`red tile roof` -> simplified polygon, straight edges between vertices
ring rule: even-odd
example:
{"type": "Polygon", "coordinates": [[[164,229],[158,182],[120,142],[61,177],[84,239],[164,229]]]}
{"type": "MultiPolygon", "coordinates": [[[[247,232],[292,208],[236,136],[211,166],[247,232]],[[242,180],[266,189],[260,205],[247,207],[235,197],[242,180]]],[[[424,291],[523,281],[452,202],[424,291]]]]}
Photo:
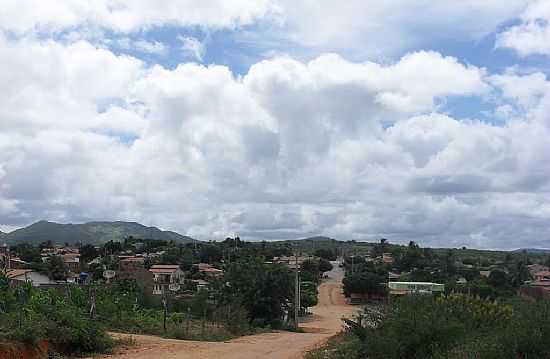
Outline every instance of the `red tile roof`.
{"type": "Polygon", "coordinates": [[[150,272],[157,273],[171,273],[175,272],[180,268],[179,265],[153,265],[149,270],[150,272]]]}
{"type": "Polygon", "coordinates": [[[26,274],[32,272],[32,270],[28,269],[13,269],[7,271],[6,276],[9,279],[13,279],[15,278],[26,274]]]}

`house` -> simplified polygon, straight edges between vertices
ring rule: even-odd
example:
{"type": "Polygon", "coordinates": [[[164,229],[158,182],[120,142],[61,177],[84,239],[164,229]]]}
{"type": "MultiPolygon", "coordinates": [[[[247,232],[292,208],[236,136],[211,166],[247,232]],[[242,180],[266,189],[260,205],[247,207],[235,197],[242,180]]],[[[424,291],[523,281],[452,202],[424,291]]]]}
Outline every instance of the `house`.
{"type": "Polygon", "coordinates": [[[385,264],[393,264],[394,260],[394,259],[391,253],[383,253],[382,258],[382,262],[385,264]]]}
{"type": "Polygon", "coordinates": [[[192,280],[192,283],[196,284],[197,292],[204,290],[208,290],[210,285],[211,284],[207,281],[203,280],[198,279],[200,280],[192,280]]]}
{"type": "Polygon", "coordinates": [[[444,292],[445,288],[444,284],[433,283],[429,282],[389,282],[388,285],[389,290],[389,294],[394,295],[419,294],[427,294],[440,293],[444,292]]]}
{"type": "Polygon", "coordinates": [[[27,282],[31,283],[33,287],[37,287],[50,285],[54,285],[57,283],[51,280],[48,276],[35,271],[30,269],[11,269],[6,272],[6,276],[9,281],[15,284],[27,282]]]}
{"type": "Polygon", "coordinates": [[[74,273],[78,273],[80,270],[80,256],[78,253],[74,253],[70,252],[72,253],[68,253],[61,255],[62,259],[64,263],[70,271],[74,273]]]}
{"type": "Polygon", "coordinates": [[[204,263],[200,263],[196,265],[194,265],[198,268],[198,272],[210,277],[218,277],[222,275],[223,275],[223,271],[219,269],[215,268],[209,264],[204,263]]]}
{"type": "Polygon", "coordinates": [[[307,260],[314,259],[311,257],[297,256],[283,256],[281,257],[274,257],[273,260],[274,263],[280,263],[285,265],[289,268],[291,269],[295,269],[296,268],[296,264],[298,264],[298,267],[301,267],[302,263],[307,260]]]}
{"type": "Polygon", "coordinates": [[[537,272],[532,275],[534,279],[534,281],[550,281],[550,271],[540,271],[538,272],[537,272]]]}
{"type": "Polygon", "coordinates": [[[391,272],[390,273],[389,271],[388,276],[389,281],[398,281],[400,279],[401,275],[397,273],[391,272]]]}
{"type": "Polygon", "coordinates": [[[154,285],[153,290],[153,294],[158,295],[163,294],[163,291],[167,291],[170,284],[182,284],[184,281],[184,272],[180,269],[179,265],[153,265],[149,270],[153,275],[153,281],[154,285]]]}
{"type": "Polygon", "coordinates": [[[532,277],[533,276],[534,278],[535,273],[545,271],[550,271],[550,268],[547,266],[539,264],[531,264],[533,265],[528,265],[527,267],[532,277]]]}
{"type": "Polygon", "coordinates": [[[29,263],[24,261],[17,257],[13,257],[9,258],[9,267],[7,268],[14,269],[28,269],[30,265],[29,263]]]}

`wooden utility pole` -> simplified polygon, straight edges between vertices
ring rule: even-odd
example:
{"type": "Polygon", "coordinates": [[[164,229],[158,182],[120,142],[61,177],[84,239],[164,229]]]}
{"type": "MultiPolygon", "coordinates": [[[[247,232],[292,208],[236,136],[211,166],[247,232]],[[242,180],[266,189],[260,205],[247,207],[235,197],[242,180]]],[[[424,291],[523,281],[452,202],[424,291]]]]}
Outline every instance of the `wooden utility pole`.
{"type": "Polygon", "coordinates": [[[162,289],[162,295],[163,313],[163,327],[165,333],[167,329],[166,327],[167,311],[167,295],[165,286],[163,284],[162,289]]]}
{"type": "Polygon", "coordinates": [[[298,266],[299,268],[297,252],[294,253],[295,257],[295,291],[294,312],[294,317],[295,327],[296,329],[299,327],[298,316],[299,318],[300,298],[300,288],[299,277],[299,273],[298,266]]]}
{"type": "Polygon", "coordinates": [[[96,307],[96,289],[94,284],[90,284],[90,307],[89,316],[92,321],[95,317],[96,307]]]}

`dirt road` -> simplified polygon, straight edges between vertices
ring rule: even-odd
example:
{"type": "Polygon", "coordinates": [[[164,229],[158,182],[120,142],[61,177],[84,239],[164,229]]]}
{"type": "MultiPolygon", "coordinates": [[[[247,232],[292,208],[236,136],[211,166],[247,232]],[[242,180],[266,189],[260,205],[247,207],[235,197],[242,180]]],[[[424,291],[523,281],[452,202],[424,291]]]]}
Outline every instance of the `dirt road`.
{"type": "Polygon", "coordinates": [[[313,315],[308,317],[306,321],[300,325],[307,333],[276,332],[243,337],[226,342],[203,342],[172,340],[149,336],[134,335],[137,345],[120,354],[110,357],[118,359],[154,359],[158,358],[193,359],[199,358],[204,359],[297,359],[302,358],[304,353],[323,342],[329,337],[340,331],[341,327],[341,317],[351,317],[357,308],[347,305],[341,293],[341,280],[343,273],[335,262],[333,271],[328,273],[329,279],[322,283],[319,290],[319,304],[311,310],[313,315]]]}

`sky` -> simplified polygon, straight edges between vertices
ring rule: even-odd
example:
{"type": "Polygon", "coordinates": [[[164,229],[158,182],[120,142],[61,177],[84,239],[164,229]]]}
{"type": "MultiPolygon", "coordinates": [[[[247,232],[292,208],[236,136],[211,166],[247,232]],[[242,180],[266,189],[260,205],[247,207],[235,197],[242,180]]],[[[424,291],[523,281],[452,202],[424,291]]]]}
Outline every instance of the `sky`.
{"type": "Polygon", "coordinates": [[[506,249],[550,246],[550,0],[464,0],[460,1],[394,0],[303,0],[298,2],[287,0],[2,0],[0,22],[0,231],[10,231],[43,219],[65,223],[78,223],[96,220],[127,220],[180,232],[202,240],[216,240],[235,234],[246,240],[292,239],[321,234],[344,240],[377,240],[383,237],[396,244],[414,241],[423,246],[506,249]]]}

